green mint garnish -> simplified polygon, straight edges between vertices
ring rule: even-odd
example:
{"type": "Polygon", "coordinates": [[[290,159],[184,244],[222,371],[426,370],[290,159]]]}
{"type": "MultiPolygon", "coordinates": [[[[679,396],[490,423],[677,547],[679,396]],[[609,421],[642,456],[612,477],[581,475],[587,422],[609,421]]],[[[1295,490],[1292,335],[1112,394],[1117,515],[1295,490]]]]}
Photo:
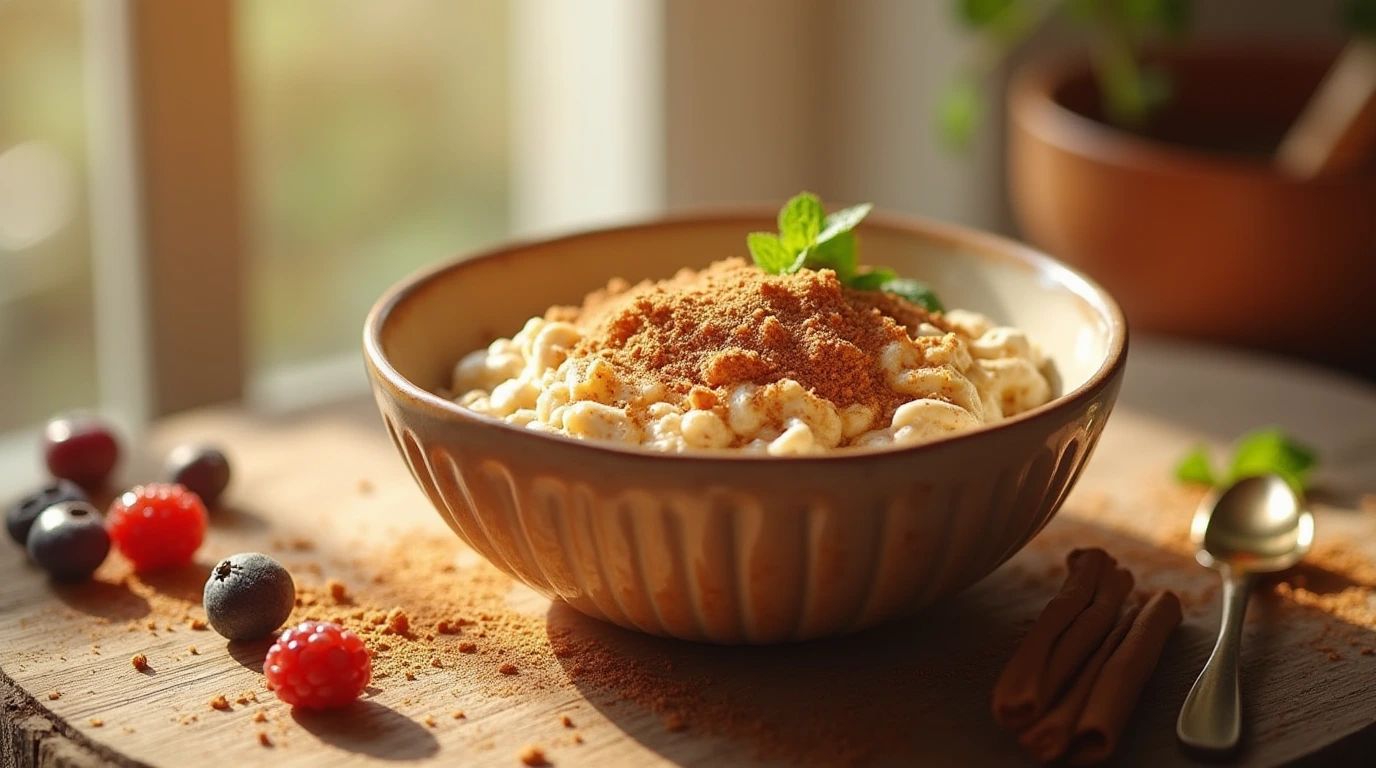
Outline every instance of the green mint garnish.
{"type": "Polygon", "coordinates": [[[859,271],[857,240],[854,230],[874,207],[868,203],[825,214],[819,197],[805,191],[788,201],[778,215],[779,234],[759,232],[748,234],[747,244],[755,264],[768,274],[792,274],[803,268],[833,270],[844,285],[860,290],[881,290],[895,294],[929,311],[936,312],[944,309],[929,285],[899,276],[892,270],[880,267],[859,271]]]}
{"type": "Polygon", "coordinates": [[[1192,449],[1176,466],[1175,477],[1182,482],[1219,486],[1226,485],[1246,477],[1267,474],[1276,474],[1285,480],[1299,493],[1304,493],[1309,486],[1309,478],[1318,458],[1314,450],[1290,438],[1279,427],[1267,427],[1251,431],[1243,436],[1234,444],[1231,464],[1224,475],[1214,471],[1206,449],[1202,446],[1192,449]]]}

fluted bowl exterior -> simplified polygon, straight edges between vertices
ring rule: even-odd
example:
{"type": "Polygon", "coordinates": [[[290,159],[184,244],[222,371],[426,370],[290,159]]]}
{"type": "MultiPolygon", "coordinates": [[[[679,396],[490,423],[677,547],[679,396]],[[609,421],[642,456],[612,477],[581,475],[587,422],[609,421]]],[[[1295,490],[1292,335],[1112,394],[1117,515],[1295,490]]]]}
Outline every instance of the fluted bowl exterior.
{"type": "MultiPolygon", "coordinates": [[[[378,302],[364,331],[367,368],[386,429],[418,483],[453,532],[492,564],[536,590],[589,615],[647,633],[715,643],[778,643],[853,632],[914,611],[980,580],[1022,547],[1052,518],[1089,458],[1118,395],[1127,331],[1113,302],[1081,277],[1012,243],[966,231],[905,219],[876,224],[898,239],[954,244],[951,257],[976,263],[997,248],[1029,261],[1032,272],[1051,265],[1076,279],[1072,292],[1103,322],[1086,325],[1102,336],[1102,359],[1077,387],[1050,404],[997,425],[926,445],[816,457],[778,458],[712,453],[673,455],[539,434],[468,412],[436,395],[458,356],[499,332],[504,336],[520,327],[508,319],[538,313],[548,303],[576,301],[588,288],[618,272],[601,272],[593,283],[572,274],[616,264],[572,266],[518,310],[496,296],[490,302],[510,318],[494,318],[481,304],[503,273],[520,283],[527,258],[553,265],[567,261],[560,249],[603,254],[668,238],[729,242],[736,232],[764,228],[768,217],[747,213],[674,220],[501,249],[485,256],[450,263],[406,281],[378,302]],[[447,316],[444,330],[426,331],[447,316]]],[[[685,261],[670,254],[643,268],[651,274],[669,274],[685,261]]]]}

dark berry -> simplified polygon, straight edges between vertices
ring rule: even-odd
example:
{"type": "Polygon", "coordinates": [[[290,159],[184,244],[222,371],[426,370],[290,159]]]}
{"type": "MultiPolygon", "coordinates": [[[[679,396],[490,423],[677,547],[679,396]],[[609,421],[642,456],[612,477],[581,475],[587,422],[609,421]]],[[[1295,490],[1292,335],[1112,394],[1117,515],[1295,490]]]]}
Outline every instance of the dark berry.
{"type": "Polygon", "coordinates": [[[203,540],[207,525],[207,511],[198,496],[179,485],[151,484],[134,488],[115,499],[110,506],[106,523],[112,542],[139,571],[184,565],[190,562],[203,540]]]}
{"type": "Polygon", "coordinates": [[[38,516],[28,537],[27,549],[32,560],[49,573],[54,579],[64,581],[79,581],[90,577],[105,559],[110,549],[110,541],[99,512],[87,502],[69,501],[48,507],[38,516]]]}
{"type": "Polygon", "coordinates": [[[88,496],[80,487],[69,481],[59,479],[16,501],[6,510],[6,528],[11,538],[21,546],[26,545],[29,532],[36,518],[47,508],[64,502],[72,501],[89,502],[88,496]]]}
{"type": "Polygon", "coordinates": [[[88,490],[95,490],[103,487],[117,463],[120,451],[118,441],[110,427],[95,416],[80,414],[56,418],[46,424],[43,439],[45,460],[49,471],[54,477],[69,480],[88,490]]]}
{"type": "Polygon", "coordinates": [[[209,623],[218,633],[231,640],[253,640],[271,635],[286,621],[294,607],[296,594],[293,579],[285,568],[269,556],[259,553],[243,553],[230,556],[216,565],[205,584],[203,602],[209,623]]]}
{"type": "Polygon", "coordinates": [[[222,451],[214,447],[198,445],[181,445],[170,453],[164,466],[164,479],[168,482],[182,485],[198,495],[206,506],[213,508],[230,481],[231,473],[229,462],[222,451]]]}
{"type": "Polygon", "coordinates": [[[284,703],[308,709],[325,709],[343,707],[354,701],[367,685],[371,676],[371,659],[363,641],[353,633],[332,623],[308,621],[284,631],[267,652],[264,664],[264,672],[269,686],[284,703]]]}

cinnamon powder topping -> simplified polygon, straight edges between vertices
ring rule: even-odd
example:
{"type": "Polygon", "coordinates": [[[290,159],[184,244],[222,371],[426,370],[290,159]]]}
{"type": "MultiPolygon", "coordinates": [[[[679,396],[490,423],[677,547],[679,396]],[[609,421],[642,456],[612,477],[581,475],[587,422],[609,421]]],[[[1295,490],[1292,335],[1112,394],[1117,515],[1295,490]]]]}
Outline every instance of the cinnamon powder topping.
{"type": "Polygon", "coordinates": [[[941,326],[940,318],[893,295],[844,287],[831,270],[803,270],[793,275],[769,275],[739,259],[727,259],[699,271],[682,270],[673,279],[630,286],[615,280],[606,289],[590,294],[581,308],[555,307],[546,317],[570,321],[583,327],[587,334],[570,352],[570,357],[608,361],[618,373],[643,387],[659,385],[697,409],[711,409],[718,404],[716,389],[744,383],[763,385],[789,378],[839,407],[860,403],[886,413],[911,398],[889,388],[879,363],[879,354],[891,342],[904,339],[923,322],[941,326]]]}

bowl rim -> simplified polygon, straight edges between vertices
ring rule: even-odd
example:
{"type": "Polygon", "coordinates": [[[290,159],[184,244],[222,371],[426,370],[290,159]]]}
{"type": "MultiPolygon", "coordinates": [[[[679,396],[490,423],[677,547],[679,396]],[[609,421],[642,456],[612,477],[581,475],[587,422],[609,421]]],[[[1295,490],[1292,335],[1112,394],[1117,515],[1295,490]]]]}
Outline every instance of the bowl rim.
{"type": "Polygon", "coordinates": [[[1125,366],[1128,343],[1128,323],[1118,304],[1107,291],[1083,273],[1026,244],[998,235],[910,214],[877,209],[869,215],[859,229],[883,229],[894,233],[917,236],[941,246],[968,252],[977,258],[1016,264],[1048,278],[1063,290],[1068,290],[1108,322],[1107,351],[1098,368],[1080,386],[1034,408],[1001,421],[924,443],[846,449],[824,454],[782,456],[734,451],[690,451],[681,453],[652,450],[643,447],[534,431],[467,409],[413,383],[398,372],[382,349],[382,332],[394,311],[433,280],[472,264],[511,257],[528,248],[615,235],[624,232],[688,226],[719,226],[732,223],[751,224],[775,217],[778,209],[761,205],[733,205],[691,209],[546,237],[512,238],[468,254],[460,254],[415,271],[385,291],[369,311],[363,327],[364,359],[375,387],[383,383],[432,415],[500,430],[547,445],[555,443],[601,453],[648,461],[730,463],[750,462],[793,463],[823,462],[828,464],[898,455],[913,455],[979,441],[1029,422],[1054,419],[1099,397],[1102,391],[1113,384],[1125,366]]]}

